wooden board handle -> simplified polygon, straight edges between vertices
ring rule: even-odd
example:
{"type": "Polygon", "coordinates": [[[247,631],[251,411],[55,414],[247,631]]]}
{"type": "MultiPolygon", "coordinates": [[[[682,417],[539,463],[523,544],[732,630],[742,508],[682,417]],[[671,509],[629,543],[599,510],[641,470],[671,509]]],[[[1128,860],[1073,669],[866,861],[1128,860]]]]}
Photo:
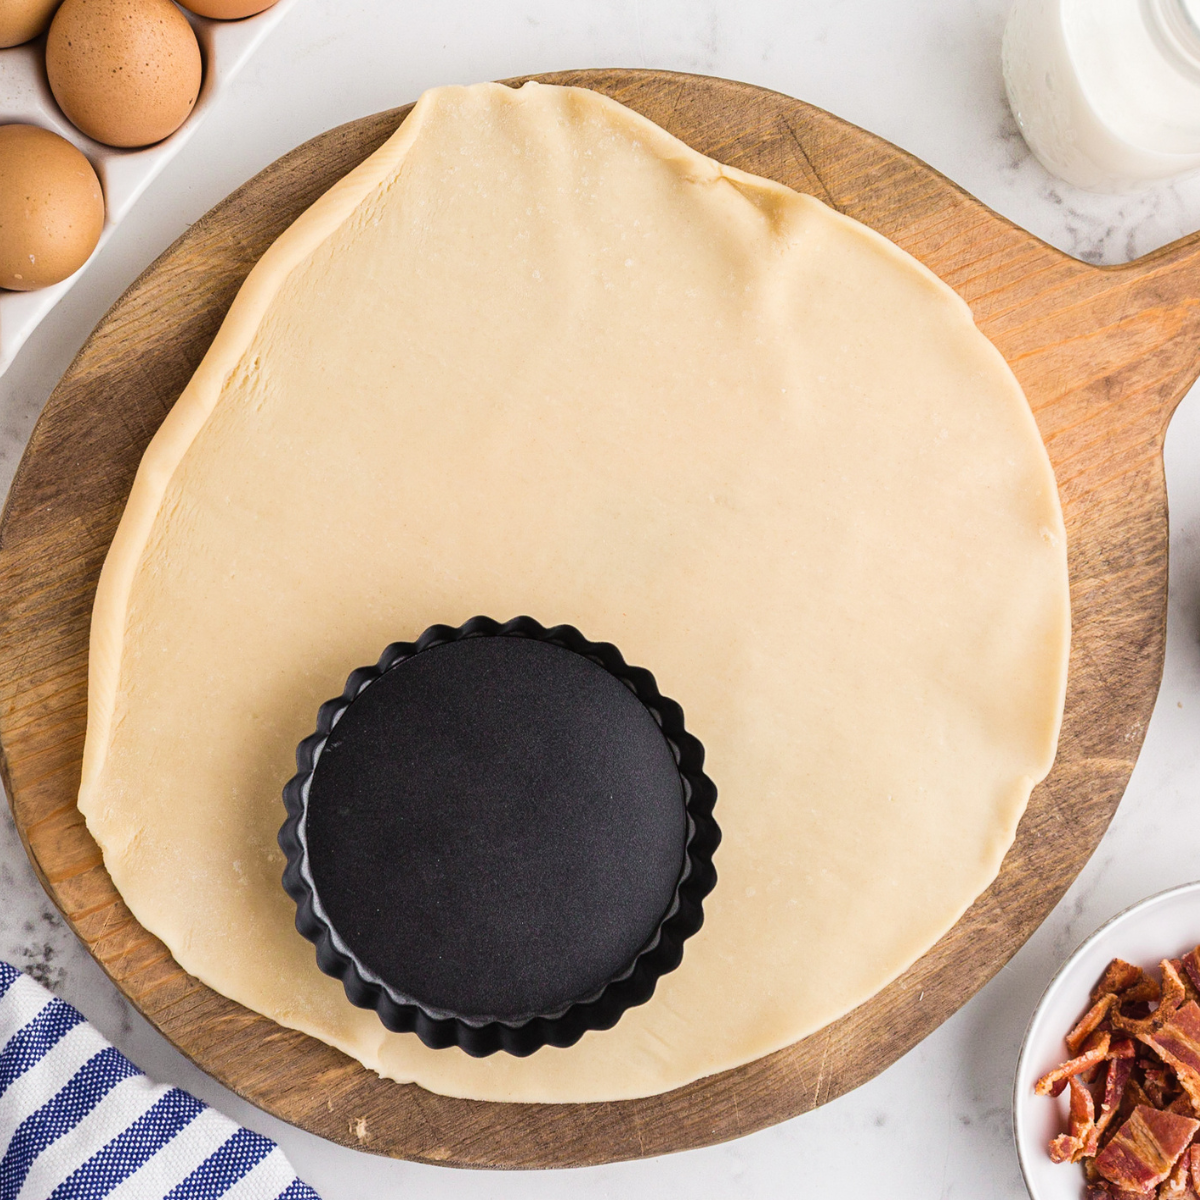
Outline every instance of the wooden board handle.
{"type": "Polygon", "coordinates": [[[1177,360],[1175,375],[1171,385],[1163,388],[1160,394],[1165,426],[1177,405],[1200,374],[1200,230],[1128,264],[1120,271],[1132,280],[1131,294],[1139,311],[1160,321],[1171,342],[1170,349],[1163,352],[1164,365],[1168,357],[1177,360]]]}
{"type": "Polygon", "coordinates": [[[1195,301],[1200,302],[1200,231],[1196,231],[1119,268],[1140,275],[1168,275],[1176,279],[1195,301]]]}
{"type": "Polygon", "coordinates": [[[1082,290],[1074,315],[1069,307],[1058,312],[1061,323],[1075,327],[1084,313],[1094,321],[1105,345],[1119,361],[1119,370],[1105,379],[1109,387],[1118,391],[1128,405],[1141,409],[1154,418],[1161,438],[1176,407],[1200,374],[1200,231],[1121,266],[1092,268],[1090,285],[1082,290]]]}

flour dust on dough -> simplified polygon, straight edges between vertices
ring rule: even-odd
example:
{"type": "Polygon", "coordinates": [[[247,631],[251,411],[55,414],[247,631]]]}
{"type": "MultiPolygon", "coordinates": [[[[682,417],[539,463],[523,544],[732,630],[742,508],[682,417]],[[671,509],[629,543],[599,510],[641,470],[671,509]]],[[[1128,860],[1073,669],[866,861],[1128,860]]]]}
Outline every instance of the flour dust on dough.
{"type": "Polygon", "coordinates": [[[302,215],[252,270],[201,366],[148,449],[102,574],[93,618],[88,727],[80,805],[124,900],[188,972],[241,1004],[338,1047],[385,1076],[456,1096],[508,1101],[596,1101],[657,1093],[785,1047],[868,999],[934,944],[996,875],[1031,790],[1053,761],[1064,694],[1069,627],[1065,535],[1052,471],[1020,386],[956,294],[895,245],[811,198],[710,161],[621,105],[585,89],[488,85],[427,92],[393,138],[302,215]],[[704,926],[649,1002],[571,1048],[477,1060],[388,1031],[319,970],[280,882],[281,791],[320,705],[389,643],[480,614],[570,623],[652,670],[705,746],[724,836],[704,926]]]}

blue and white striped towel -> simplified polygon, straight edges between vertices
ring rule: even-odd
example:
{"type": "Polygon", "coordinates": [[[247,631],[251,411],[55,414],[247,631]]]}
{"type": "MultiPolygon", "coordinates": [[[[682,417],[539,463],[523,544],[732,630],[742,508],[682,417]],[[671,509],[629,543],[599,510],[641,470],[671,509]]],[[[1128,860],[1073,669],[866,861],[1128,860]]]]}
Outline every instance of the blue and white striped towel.
{"type": "Polygon", "coordinates": [[[5,962],[0,966],[0,1200],[320,1200],[312,1188],[297,1179],[281,1149],[272,1141],[238,1125],[181,1090],[154,1084],[83,1019],[78,1011],[5,962]]]}

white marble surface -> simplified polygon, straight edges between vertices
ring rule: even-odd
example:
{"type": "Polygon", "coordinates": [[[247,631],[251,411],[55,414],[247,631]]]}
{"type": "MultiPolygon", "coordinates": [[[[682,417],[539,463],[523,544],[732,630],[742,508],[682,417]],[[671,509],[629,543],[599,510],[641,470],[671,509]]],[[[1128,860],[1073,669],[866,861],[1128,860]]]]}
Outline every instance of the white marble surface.
{"type": "MultiPolygon", "coordinates": [[[[997,61],[1006,0],[806,0],[442,0],[428,8],[395,0],[301,0],[187,146],[146,194],[74,290],[38,330],[0,385],[0,489],[6,490],[37,413],[89,330],[128,284],[183,228],[258,169],[309,136],[349,119],[413,99],[427,86],[579,66],[649,65],[746,79],[815,102],[915,152],[1004,214],[1056,245],[1093,262],[1116,262],[1138,256],[1200,227],[1200,180],[1163,187],[1136,198],[1095,197],[1054,183],[1027,153],[1005,106],[997,61]]],[[[374,1197],[488,1198],[689,1196],[695,1199],[863,1194],[899,1199],[1024,1196],[1011,1139],[1010,1085],[1020,1039],[1039,993],[1067,952],[1102,921],[1141,896],[1200,875],[1200,388],[1182,404],[1170,431],[1166,453],[1172,544],[1167,663],[1162,690],[1138,767],[1109,834],[1063,902],[1015,959],[954,1018],[874,1082],[814,1113],[733,1143],[673,1157],[569,1173],[467,1173],[389,1161],[324,1143],[259,1113],[205,1077],[131,1012],[59,919],[28,866],[6,810],[0,818],[0,955],[30,971],[72,1002],[154,1077],[182,1085],[282,1143],[300,1172],[329,1200],[374,1197]]]]}

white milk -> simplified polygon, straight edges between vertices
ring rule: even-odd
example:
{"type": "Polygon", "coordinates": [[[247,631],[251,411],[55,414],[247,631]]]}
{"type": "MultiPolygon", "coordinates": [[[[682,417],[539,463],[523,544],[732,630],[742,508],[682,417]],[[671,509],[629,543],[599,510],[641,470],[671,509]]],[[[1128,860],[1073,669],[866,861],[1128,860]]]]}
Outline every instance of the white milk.
{"type": "Polygon", "coordinates": [[[1049,171],[1080,187],[1100,191],[1128,191],[1200,167],[1200,0],[1016,0],[1004,34],[1003,67],[1008,97],[1019,126],[1031,149],[1049,171]]]}

